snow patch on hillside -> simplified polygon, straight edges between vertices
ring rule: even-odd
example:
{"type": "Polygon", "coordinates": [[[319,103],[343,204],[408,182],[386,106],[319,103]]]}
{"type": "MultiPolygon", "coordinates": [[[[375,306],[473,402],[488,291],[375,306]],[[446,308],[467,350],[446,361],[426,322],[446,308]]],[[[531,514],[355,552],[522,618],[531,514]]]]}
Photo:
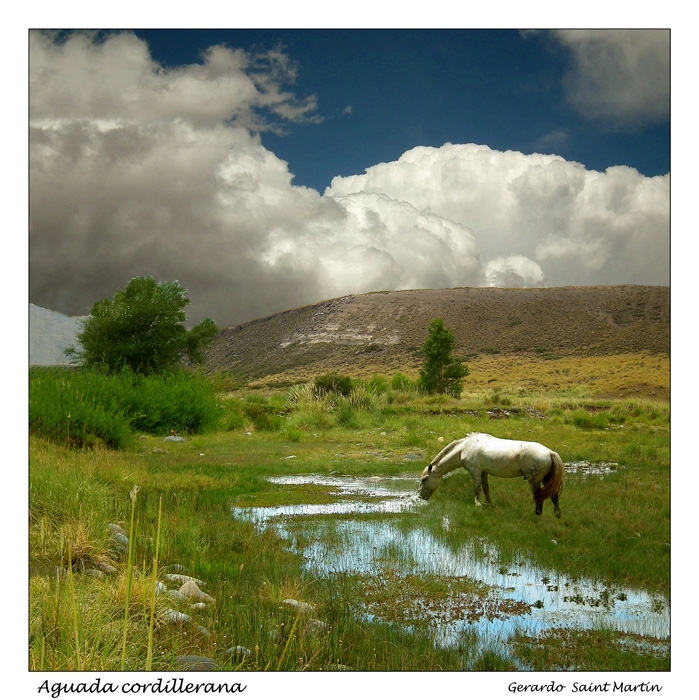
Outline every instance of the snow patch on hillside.
{"type": "Polygon", "coordinates": [[[75,364],[65,355],[65,351],[68,347],[77,345],[76,337],[80,330],[80,323],[85,317],[70,317],[29,303],[29,359],[30,365],[64,365],[75,364]]]}

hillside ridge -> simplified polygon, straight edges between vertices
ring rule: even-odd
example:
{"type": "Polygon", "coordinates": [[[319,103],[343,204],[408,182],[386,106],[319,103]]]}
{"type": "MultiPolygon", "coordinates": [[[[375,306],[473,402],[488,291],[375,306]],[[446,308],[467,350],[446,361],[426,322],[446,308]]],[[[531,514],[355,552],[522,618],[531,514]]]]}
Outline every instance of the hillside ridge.
{"type": "Polygon", "coordinates": [[[362,377],[368,365],[388,373],[419,366],[419,351],[432,318],[441,317],[456,336],[456,354],[466,358],[492,353],[513,354],[529,353],[586,356],[632,353],[670,354],[670,288],[658,286],[618,285],[602,286],[513,289],[493,288],[461,288],[372,292],[360,295],[348,295],[293,309],[223,329],[207,354],[206,372],[229,371],[247,381],[284,374],[302,380],[332,369],[362,377]]]}

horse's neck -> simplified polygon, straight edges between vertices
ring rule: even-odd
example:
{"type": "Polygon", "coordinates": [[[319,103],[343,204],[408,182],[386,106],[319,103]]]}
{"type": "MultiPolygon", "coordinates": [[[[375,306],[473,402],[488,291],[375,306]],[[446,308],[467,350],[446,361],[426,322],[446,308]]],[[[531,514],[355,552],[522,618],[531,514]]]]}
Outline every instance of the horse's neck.
{"type": "Polygon", "coordinates": [[[434,471],[436,475],[441,476],[454,470],[462,466],[461,454],[463,439],[455,441],[446,447],[434,461],[435,462],[434,471]]]}

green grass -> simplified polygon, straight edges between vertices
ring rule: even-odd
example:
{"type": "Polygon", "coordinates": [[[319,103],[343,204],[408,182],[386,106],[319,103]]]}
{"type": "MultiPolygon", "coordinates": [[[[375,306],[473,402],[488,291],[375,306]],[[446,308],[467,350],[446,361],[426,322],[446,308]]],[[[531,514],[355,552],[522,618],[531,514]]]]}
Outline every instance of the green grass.
{"type": "Polygon", "coordinates": [[[514,646],[518,653],[535,671],[558,670],[593,671],[670,671],[669,646],[666,642],[652,645],[638,635],[619,633],[607,630],[554,630],[537,637],[531,637],[521,634],[515,635],[514,646]]]}
{"type": "Polygon", "coordinates": [[[172,431],[187,433],[203,432],[219,425],[221,408],[217,402],[211,380],[184,370],[166,375],[143,377],[126,370],[118,374],[110,375],[94,370],[73,370],[42,368],[32,368],[30,372],[30,434],[44,437],[52,441],[77,447],[92,447],[103,445],[112,448],[125,448],[139,432],[168,434],[172,431]]]}
{"type": "MultiPolygon", "coordinates": [[[[561,497],[562,519],[554,519],[549,502],[538,519],[528,488],[521,480],[490,479],[494,509],[475,509],[470,478],[460,470],[442,484],[425,509],[399,517],[405,529],[418,524],[437,532],[455,551],[473,536],[496,545],[503,567],[523,556],[544,568],[646,590],[659,597],[669,597],[669,405],[663,401],[564,396],[543,392],[523,399],[500,389],[497,402],[511,411],[509,420],[488,420],[494,389],[464,395],[461,400],[423,397],[396,382],[373,377],[370,385],[357,384],[347,397],[321,397],[300,391],[269,393],[242,391],[216,396],[216,423],[182,443],[163,443],[163,434],[131,431],[123,449],[107,449],[108,440],[66,440],[60,419],[53,433],[33,426],[30,444],[30,668],[49,670],[118,670],[167,669],[179,653],[214,657],[224,669],[279,670],[349,667],[361,670],[510,670],[513,662],[465,632],[455,648],[436,650],[430,629],[417,624],[408,629],[385,616],[370,623],[356,614],[358,602],[370,600],[379,612],[388,600],[430,589],[432,601],[442,600],[455,582],[395,577],[380,589],[372,582],[341,574],[320,578],[307,574],[298,555],[272,529],[263,533],[231,516],[231,507],[328,501],[327,490],[314,486],[295,491],[266,481],[272,475],[319,473],[365,476],[415,474],[447,443],[471,431],[487,431],[502,437],[536,440],[556,449],[565,461],[616,461],[621,467],[602,479],[567,476],[561,497]],[[205,581],[215,604],[198,611],[153,593],[153,580],[174,564],[183,564],[187,573],[205,581]],[[314,616],[330,625],[327,634],[317,637],[303,633],[307,619],[281,604],[288,597],[315,604],[314,616]],[[133,509],[132,560],[117,549],[105,526],[119,522],[128,533],[133,509]],[[192,624],[168,623],[168,607],[192,615],[192,624]],[[227,656],[224,651],[239,644],[251,650],[250,657],[227,656]],[[89,571],[110,566],[117,571],[95,579],[89,571]],[[446,534],[440,526],[445,517],[452,525],[446,534]]],[[[611,633],[596,640],[597,656],[573,633],[566,641],[552,634],[543,657],[533,641],[517,637],[515,652],[534,668],[579,667],[584,670],[662,668],[668,654],[646,657],[641,647],[618,642],[611,633]]],[[[41,402],[61,404],[55,375],[42,388],[46,373],[32,379],[35,408],[51,413],[41,402]]]]}

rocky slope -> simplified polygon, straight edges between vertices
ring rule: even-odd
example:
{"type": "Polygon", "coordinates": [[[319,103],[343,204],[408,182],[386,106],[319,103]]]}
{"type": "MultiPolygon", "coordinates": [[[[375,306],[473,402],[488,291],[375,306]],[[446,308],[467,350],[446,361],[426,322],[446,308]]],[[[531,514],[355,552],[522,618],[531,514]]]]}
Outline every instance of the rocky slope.
{"type": "Polygon", "coordinates": [[[466,358],[489,353],[529,353],[583,356],[638,352],[670,354],[670,291],[668,287],[622,285],[533,289],[470,288],[381,292],[340,298],[284,312],[223,330],[208,353],[206,371],[228,370],[244,380],[280,375],[300,381],[331,370],[359,376],[370,370],[388,373],[420,365],[417,353],[425,339],[430,319],[440,316],[456,335],[458,355],[466,358]]]}

